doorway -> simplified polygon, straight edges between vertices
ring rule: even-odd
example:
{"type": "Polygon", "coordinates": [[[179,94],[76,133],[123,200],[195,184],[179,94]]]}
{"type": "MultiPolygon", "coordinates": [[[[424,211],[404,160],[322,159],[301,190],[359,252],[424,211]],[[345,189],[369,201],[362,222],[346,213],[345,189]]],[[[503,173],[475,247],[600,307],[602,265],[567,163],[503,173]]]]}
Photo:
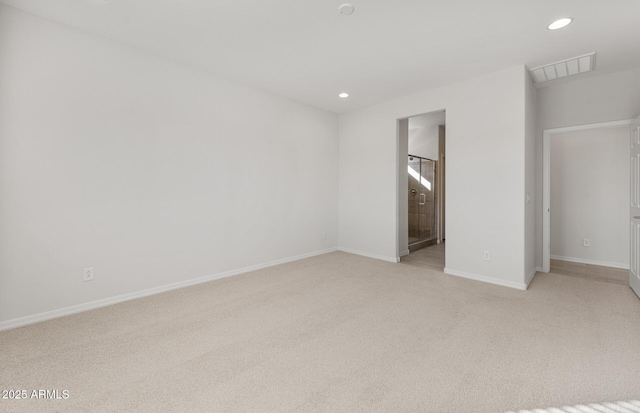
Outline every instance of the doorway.
{"type": "Polygon", "coordinates": [[[628,188],[628,126],[631,121],[617,121],[594,124],[543,130],[543,230],[542,271],[549,272],[554,267],[553,272],[588,272],[592,266],[602,273],[606,270],[619,277],[614,269],[628,269],[628,188]]]}
{"type": "Polygon", "coordinates": [[[428,261],[440,268],[444,268],[445,202],[446,173],[445,168],[446,112],[441,110],[398,120],[398,223],[397,246],[398,258],[404,261],[415,259],[418,252],[428,261]]]}

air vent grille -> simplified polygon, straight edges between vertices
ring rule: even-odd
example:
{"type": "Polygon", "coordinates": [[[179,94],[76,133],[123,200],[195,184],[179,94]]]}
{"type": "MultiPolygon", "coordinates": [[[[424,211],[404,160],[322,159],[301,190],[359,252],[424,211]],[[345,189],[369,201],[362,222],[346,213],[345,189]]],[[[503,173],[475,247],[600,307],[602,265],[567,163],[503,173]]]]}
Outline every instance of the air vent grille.
{"type": "Polygon", "coordinates": [[[588,54],[537,67],[529,70],[529,71],[534,83],[540,83],[553,80],[575,75],[591,71],[595,69],[595,52],[588,54]]]}

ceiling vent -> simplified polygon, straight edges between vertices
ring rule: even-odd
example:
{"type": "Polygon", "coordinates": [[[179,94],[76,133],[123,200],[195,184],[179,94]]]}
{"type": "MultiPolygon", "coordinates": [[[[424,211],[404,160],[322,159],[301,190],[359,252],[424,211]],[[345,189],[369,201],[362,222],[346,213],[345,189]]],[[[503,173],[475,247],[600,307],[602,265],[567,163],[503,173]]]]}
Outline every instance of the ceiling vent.
{"type": "Polygon", "coordinates": [[[591,71],[595,69],[595,52],[564,60],[554,63],[533,68],[529,70],[531,77],[536,84],[557,79],[559,79],[591,71]]]}

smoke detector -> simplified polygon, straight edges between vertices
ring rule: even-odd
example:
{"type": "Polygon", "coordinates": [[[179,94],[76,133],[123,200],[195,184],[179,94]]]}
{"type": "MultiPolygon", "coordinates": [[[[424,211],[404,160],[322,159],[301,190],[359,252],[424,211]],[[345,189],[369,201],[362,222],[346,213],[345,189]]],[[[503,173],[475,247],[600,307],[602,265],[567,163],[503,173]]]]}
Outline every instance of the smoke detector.
{"type": "Polygon", "coordinates": [[[348,3],[347,3],[340,5],[338,9],[341,14],[344,15],[351,15],[354,11],[355,9],[353,5],[348,3]]]}

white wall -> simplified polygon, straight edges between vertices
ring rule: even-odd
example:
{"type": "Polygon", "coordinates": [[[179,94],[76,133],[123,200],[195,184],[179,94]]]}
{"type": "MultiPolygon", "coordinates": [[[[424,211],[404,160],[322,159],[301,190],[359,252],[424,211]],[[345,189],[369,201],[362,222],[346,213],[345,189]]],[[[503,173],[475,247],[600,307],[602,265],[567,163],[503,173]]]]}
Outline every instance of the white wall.
{"type": "Polygon", "coordinates": [[[11,9],[0,5],[0,233],[0,322],[246,267],[337,247],[338,215],[338,123],[336,115],[208,75],[11,9]],[[82,269],[95,266],[95,281],[82,283],[82,269]]]}
{"type": "Polygon", "coordinates": [[[550,139],[551,171],[551,225],[550,242],[552,258],[588,263],[629,268],[629,231],[628,227],[629,201],[629,127],[618,128],[594,129],[552,135],[550,139]],[[590,238],[591,247],[583,247],[583,238],[590,238]]]}
{"type": "Polygon", "coordinates": [[[620,120],[631,119],[640,115],[640,69],[628,71],[586,78],[553,86],[538,89],[537,96],[538,129],[536,141],[536,229],[536,260],[537,266],[542,267],[542,159],[542,130],[620,120]]]}
{"type": "Polygon", "coordinates": [[[340,187],[339,197],[340,213],[340,248],[390,260],[396,260],[398,173],[398,151],[396,120],[414,115],[446,109],[447,123],[447,228],[446,271],[523,289],[525,278],[524,242],[525,238],[525,79],[527,75],[523,66],[517,66],[500,72],[452,85],[416,94],[342,115],[339,119],[340,187]],[[483,250],[491,250],[492,261],[483,261],[483,250]]]}
{"type": "Polygon", "coordinates": [[[445,124],[445,112],[435,112],[421,115],[409,118],[408,154],[414,155],[434,160],[439,160],[439,126],[445,124]]]}
{"type": "Polygon", "coordinates": [[[527,277],[527,285],[536,273],[536,167],[536,136],[537,116],[536,109],[537,93],[533,83],[530,77],[526,75],[525,80],[525,185],[525,251],[525,273],[527,277]]]}

